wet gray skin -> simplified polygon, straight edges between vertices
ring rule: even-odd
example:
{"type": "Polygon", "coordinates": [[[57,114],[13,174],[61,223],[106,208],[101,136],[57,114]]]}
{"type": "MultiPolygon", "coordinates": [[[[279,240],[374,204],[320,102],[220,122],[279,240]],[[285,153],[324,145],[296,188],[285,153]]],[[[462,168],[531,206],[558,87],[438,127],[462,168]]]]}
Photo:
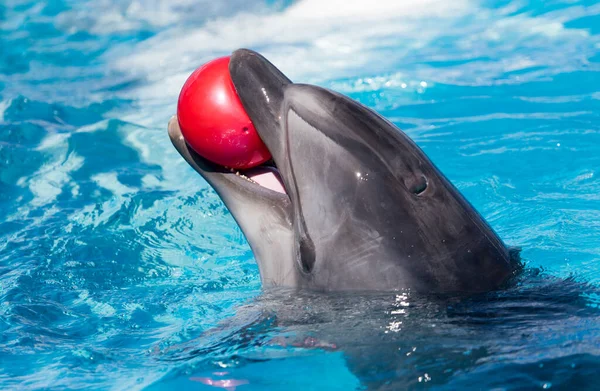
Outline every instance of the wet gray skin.
{"type": "Polygon", "coordinates": [[[285,286],[327,291],[369,290],[374,291],[409,289],[425,292],[476,292],[492,290],[504,283],[519,263],[492,229],[410,138],[395,126],[370,109],[343,95],[315,86],[293,83],[265,58],[253,51],[241,49],[233,53],[229,67],[232,79],[243,105],[270,152],[284,184],[287,195],[263,187],[204,159],[190,149],[183,139],[176,118],[169,122],[169,134],[175,147],[184,158],[218,193],[247,238],[257,261],[264,286],[285,286]]]}

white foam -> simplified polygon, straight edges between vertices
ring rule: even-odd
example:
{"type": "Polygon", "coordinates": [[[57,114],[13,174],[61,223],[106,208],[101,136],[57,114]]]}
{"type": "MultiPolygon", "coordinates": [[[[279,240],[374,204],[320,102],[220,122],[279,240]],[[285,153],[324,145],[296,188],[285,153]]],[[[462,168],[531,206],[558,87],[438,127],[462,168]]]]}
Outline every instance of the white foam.
{"type": "Polygon", "coordinates": [[[176,101],[181,87],[193,69],[212,58],[229,53],[239,47],[259,48],[262,53],[294,80],[322,83],[326,80],[388,70],[408,52],[426,46],[433,40],[445,34],[462,15],[470,12],[471,0],[459,0],[452,2],[440,0],[410,1],[403,2],[387,1],[322,2],[314,0],[304,0],[281,12],[243,13],[217,18],[199,25],[180,23],[133,47],[118,46],[107,56],[115,69],[146,80],[142,86],[129,91],[127,97],[138,100],[142,109],[122,117],[128,121],[150,127],[161,127],[175,111],[176,101]],[[389,47],[395,47],[393,54],[381,52],[389,47]],[[428,28],[422,27],[425,20],[428,28]]]}
{"type": "Polygon", "coordinates": [[[28,182],[28,186],[34,197],[30,203],[31,206],[36,207],[47,205],[53,202],[57,196],[61,194],[64,188],[71,180],[70,173],[75,171],[82,167],[84,159],[73,152],[66,156],[66,153],[56,155],[55,159],[43,165],[32,177],[28,182]]]}
{"type": "Polygon", "coordinates": [[[0,123],[4,122],[4,114],[6,110],[10,105],[11,104],[11,100],[1,100],[0,103],[0,123]]]}
{"type": "Polygon", "coordinates": [[[361,21],[375,19],[380,22],[382,18],[391,18],[395,19],[399,17],[407,18],[428,16],[432,17],[445,16],[457,11],[461,11],[468,2],[462,1],[414,0],[399,1],[393,0],[363,1],[331,0],[304,0],[291,7],[288,12],[297,17],[308,19],[314,19],[331,21],[341,19],[345,21],[354,20],[361,21]]]}
{"type": "Polygon", "coordinates": [[[41,142],[34,150],[40,151],[44,151],[64,147],[66,146],[70,135],[69,133],[53,133],[55,134],[50,134],[44,138],[41,142]]]}
{"type": "Polygon", "coordinates": [[[255,3],[244,0],[228,0],[227,2],[208,0],[100,0],[75,5],[72,10],[60,14],[56,22],[62,27],[68,26],[71,33],[81,29],[96,34],[113,34],[117,32],[138,31],[163,27],[179,23],[186,19],[193,20],[197,23],[207,17],[212,17],[231,12],[232,8],[246,9],[259,8],[254,7],[255,3]]]}
{"type": "MultiPolygon", "coordinates": [[[[135,98],[154,108],[166,107],[173,112],[178,92],[190,72],[204,62],[221,54],[226,54],[239,47],[259,48],[262,53],[294,80],[322,83],[341,78],[380,74],[403,70],[410,74],[405,81],[432,81],[467,83],[473,79],[473,70],[478,83],[490,83],[505,72],[541,65],[558,65],[571,62],[578,53],[575,45],[567,43],[584,41],[588,35],[584,30],[565,29],[560,15],[530,17],[522,14],[510,15],[513,9],[493,10],[483,8],[474,0],[377,1],[303,0],[281,12],[239,14],[218,18],[197,26],[181,23],[132,48],[117,48],[111,56],[114,68],[146,79],[147,83],[133,92],[135,98]],[[504,57],[496,61],[468,64],[457,67],[431,68],[417,65],[420,51],[424,59],[461,60],[500,52],[504,57]],[[451,47],[439,45],[440,38],[452,42],[451,47]],[[409,58],[412,63],[409,67],[403,65],[403,58],[409,58]],[[566,43],[560,50],[553,48],[559,43],[566,43]],[[521,54],[520,48],[527,49],[528,56],[521,54]],[[121,56],[125,49],[132,55],[121,56]]],[[[160,109],[154,112],[153,119],[165,120],[168,114],[160,109]]],[[[146,124],[152,121],[146,116],[146,124]]]]}
{"type": "Polygon", "coordinates": [[[91,178],[98,186],[103,188],[113,193],[113,195],[117,197],[121,197],[126,194],[131,193],[135,193],[136,189],[128,187],[120,182],[117,177],[117,173],[113,172],[109,173],[102,173],[95,175],[91,178]]]}
{"type": "MultiPolygon", "coordinates": [[[[433,0],[396,2],[392,1],[357,1],[351,2],[304,0],[282,12],[263,14],[240,14],[210,21],[201,27],[177,26],[162,33],[138,46],[132,55],[117,59],[116,65],[119,69],[142,73],[150,80],[164,80],[167,76],[180,82],[175,90],[177,91],[191,70],[218,53],[228,53],[239,47],[252,47],[263,46],[262,52],[290,76],[297,78],[316,78],[322,80],[343,75],[348,68],[364,70],[363,66],[373,62],[373,54],[370,50],[383,47],[393,42],[402,41],[396,50],[405,51],[407,47],[424,46],[428,41],[445,33],[444,27],[451,27],[445,22],[452,22],[469,11],[470,0],[445,1],[433,0]],[[423,19],[435,21],[437,25],[422,29],[423,19]]],[[[384,56],[377,61],[388,61],[384,56]]]]}
{"type": "Polygon", "coordinates": [[[71,173],[76,171],[81,168],[85,159],[74,152],[69,153],[68,143],[69,135],[65,134],[51,133],[43,139],[36,149],[38,151],[42,151],[49,157],[47,162],[40,167],[36,172],[29,177],[20,178],[16,184],[20,186],[27,186],[30,190],[34,197],[26,207],[20,208],[13,217],[13,219],[28,213],[30,209],[50,205],[62,193],[66,186],[73,183],[71,179],[71,173]]]}

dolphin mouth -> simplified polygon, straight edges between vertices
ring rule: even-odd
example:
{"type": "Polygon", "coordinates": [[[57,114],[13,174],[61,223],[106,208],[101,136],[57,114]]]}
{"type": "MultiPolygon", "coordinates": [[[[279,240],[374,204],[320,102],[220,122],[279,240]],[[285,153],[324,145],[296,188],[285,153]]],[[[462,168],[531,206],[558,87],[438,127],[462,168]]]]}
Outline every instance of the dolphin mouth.
{"type": "Polygon", "coordinates": [[[269,191],[286,196],[289,200],[289,194],[286,190],[285,181],[277,164],[285,164],[285,156],[286,152],[282,145],[283,137],[280,125],[281,111],[285,87],[292,83],[287,77],[265,58],[252,50],[244,49],[239,49],[231,54],[229,66],[230,75],[237,93],[258,134],[273,157],[270,161],[259,166],[243,170],[236,170],[213,163],[197,154],[184,140],[176,116],[169,123],[169,133],[171,140],[182,156],[211,184],[215,185],[219,180],[214,178],[216,173],[227,181],[242,185],[249,191],[253,189],[260,194],[270,198],[269,191]],[[248,182],[243,185],[242,180],[248,182]]]}
{"type": "Polygon", "coordinates": [[[177,116],[173,116],[169,122],[168,127],[169,135],[174,145],[181,155],[208,180],[212,182],[209,178],[215,175],[225,178],[231,182],[248,185],[244,186],[248,191],[253,189],[257,192],[273,192],[288,196],[279,171],[279,170],[272,159],[258,166],[242,170],[237,170],[214,163],[203,157],[194,151],[185,140],[180,128],[177,116]]]}
{"type": "MultiPolygon", "coordinates": [[[[241,170],[237,170],[227,167],[220,166],[240,178],[244,179],[253,184],[272,191],[287,195],[287,192],[283,183],[279,169],[272,160],[267,161],[267,162],[255,167],[241,170]]],[[[210,164],[216,165],[214,162],[210,164]]]]}
{"type": "Polygon", "coordinates": [[[284,194],[288,194],[282,181],[281,174],[273,162],[272,165],[265,164],[246,170],[242,171],[242,174],[248,178],[252,182],[264,188],[284,194]]]}

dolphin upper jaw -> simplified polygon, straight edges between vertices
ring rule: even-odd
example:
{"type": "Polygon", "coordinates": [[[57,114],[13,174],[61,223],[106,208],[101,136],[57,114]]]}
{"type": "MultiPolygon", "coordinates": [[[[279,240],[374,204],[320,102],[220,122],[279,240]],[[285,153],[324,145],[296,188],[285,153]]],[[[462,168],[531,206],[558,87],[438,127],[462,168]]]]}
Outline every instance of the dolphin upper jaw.
{"type": "Polygon", "coordinates": [[[286,76],[260,54],[246,49],[238,49],[231,56],[229,66],[230,73],[233,84],[245,110],[251,119],[257,132],[269,150],[278,168],[283,165],[286,158],[285,153],[284,135],[282,133],[282,120],[281,111],[284,100],[285,88],[293,83],[286,76]]]}
{"type": "Polygon", "coordinates": [[[265,203],[276,205],[284,210],[288,209],[291,205],[288,195],[258,185],[245,176],[234,170],[223,167],[209,161],[198,154],[188,145],[183,136],[176,116],[173,116],[168,123],[168,132],[170,140],[176,149],[186,162],[200,174],[217,192],[222,199],[227,199],[231,190],[248,195],[265,203]]]}

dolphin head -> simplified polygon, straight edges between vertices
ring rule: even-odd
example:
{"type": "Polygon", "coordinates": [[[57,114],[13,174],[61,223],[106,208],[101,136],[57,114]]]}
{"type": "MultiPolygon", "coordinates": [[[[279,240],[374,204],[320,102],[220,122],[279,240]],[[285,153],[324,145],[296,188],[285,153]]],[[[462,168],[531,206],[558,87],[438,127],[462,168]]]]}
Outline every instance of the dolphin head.
{"type": "Polygon", "coordinates": [[[273,156],[272,165],[246,171],[241,175],[209,162],[190,149],[183,139],[175,118],[169,124],[169,134],[177,150],[207,181],[218,193],[243,231],[257,260],[263,284],[326,290],[382,290],[411,289],[430,292],[485,291],[499,287],[515,269],[508,249],[484,220],[407,135],[372,110],[340,94],[320,87],[293,83],[265,58],[253,51],[241,49],[234,52],[230,60],[229,70],[236,90],[257,131],[273,156]],[[260,184],[252,179],[264,174],[278,177],[283,184],[281,192],[260,184]]]}

